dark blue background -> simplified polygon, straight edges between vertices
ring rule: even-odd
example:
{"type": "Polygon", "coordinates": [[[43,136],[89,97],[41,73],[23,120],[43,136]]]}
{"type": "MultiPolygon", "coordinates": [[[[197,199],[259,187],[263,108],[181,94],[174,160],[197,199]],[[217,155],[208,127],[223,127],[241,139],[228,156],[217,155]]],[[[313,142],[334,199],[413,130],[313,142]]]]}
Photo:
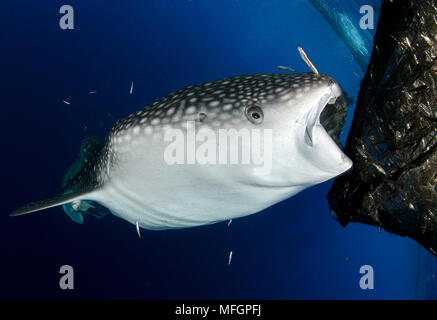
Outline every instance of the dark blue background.
{"type": "Polygon", "coordinates": [[[319,70],[335,78],[350,95],[357,96],[360,80],[352,72],[364,75],[344,44],[318,12],[306,1],[269,0],[117,1],[2,1],[0,67],[1,116],[0,147],[1,152],[2,210],[0,217],[0,298],[242,298],[246,299],[337,298],[375,299],[382,298],[434,298],[436,259],[410,239],[396,236],[366,225],[350,224],[344,229],[330,216],[326,197],[331,181],[310,189],[259,214],[236,220],[228,228],[226,223],[175,231],[143,231],[140,241],[133,225],[112,216],[99,221],[88,216],[84,225],[74,224],[59,207],[15,219],[7,216],[12,210],[26,202],[51,197],[59,192],[60,182],[67,168],[77,157],[82,138],[91,134],[104,138],[113,122],[176,90],[195,83],[238,74],[274,72],[277,65],[289,65],[300,72],[309,71],[297,53],[296,44],[301,44],[319,70]],[[75,30],[60,30],[58,9],[64,4],[71,4],[75,10],[75,30]],[[59,267],[65,264],[73,265],[75,272],[75,290],[59,290],[59,267]],[[372,265],[375,271],[375,290],[361,291],[359,268],[365,264],[372,265]],[[231,266],[227,265],[229,250],[234,252],[231,266]],[[129,95],[130,81],[134,81],[134,93],[129,95]]]}

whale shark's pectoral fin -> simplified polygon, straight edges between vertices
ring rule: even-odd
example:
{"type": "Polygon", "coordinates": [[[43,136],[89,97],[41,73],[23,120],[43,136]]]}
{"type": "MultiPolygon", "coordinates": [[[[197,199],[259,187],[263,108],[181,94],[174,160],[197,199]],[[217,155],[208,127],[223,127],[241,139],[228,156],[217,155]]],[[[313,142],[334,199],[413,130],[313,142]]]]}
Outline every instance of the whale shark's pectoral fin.
{"type": "Polygon", "coordinates": [[[94,200],[90,196],[97,190],[92,189],[90,190],[84,190],[77,192],[66,194],[61,195],[48,199],[40,201],[28,203],[17,209],[10,214],[10,216],[18,216],[58,206],[81,200],[94,200]]]}

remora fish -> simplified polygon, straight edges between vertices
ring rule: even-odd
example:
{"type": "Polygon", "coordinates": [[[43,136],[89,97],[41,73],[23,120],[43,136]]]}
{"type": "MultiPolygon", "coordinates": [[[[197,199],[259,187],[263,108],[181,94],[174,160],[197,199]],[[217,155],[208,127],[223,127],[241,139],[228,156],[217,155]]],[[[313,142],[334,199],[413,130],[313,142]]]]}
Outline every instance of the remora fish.
{"type": "MultiPolygon", "coordinates": [[[[351,168],[352,162],[339,148],[320,123],[320,115],[327,104],[333,104],[342,92],[335,80],[322,74],[304,73],[300,74],[255,74],[231,77],[188,87],[173,93],[166,97],[114,124],[103,146],[93,152],[93,156],[71,181],[70,192],[48,200],[27,204],[10,214],[16,216],[60,205],[67,205],[69,210],[106,207],[112,213],[139,227],[153,230],[199,226],[249,215],[260,211],[309,187],[340,175],[351,168]],[[197,129],[208,129],[215,134],[221,129],[250,130],[271,130],[271,170],[264,174],[254,174],[258,164],[169,164],[164,155],[168,152],[169,142],[164,139],[169,130],[180,129],[186,142],[190,131],[186,121],[193,121],[197,129]]],[[[252,143],[239,143],[241,139],[217,142],[217,150],[224,152],[240,147],[242,152],[247,152],[252,143]]]]}

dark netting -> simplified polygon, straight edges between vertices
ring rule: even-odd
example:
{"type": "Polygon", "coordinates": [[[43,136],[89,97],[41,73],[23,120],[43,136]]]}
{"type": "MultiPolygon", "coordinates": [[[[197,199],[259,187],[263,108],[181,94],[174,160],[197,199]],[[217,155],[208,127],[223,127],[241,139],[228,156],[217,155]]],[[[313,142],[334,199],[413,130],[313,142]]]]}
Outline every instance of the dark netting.
{"type": "Polygon", "coordinates": [[[335,140],[339,147],[341,147],[340,136],[346,120],[347,114],[347,104],[345,96],[343,94],[335,100],[337,101],[333,104],[328,104],[323,110],[320,116],[320,122],[329,135],[335,140]]]}
{"type": "Polygon", "coordinates": [[[333,186],[328,195],[328,200],[340,223],[344,226],[349,222],[359,222],[379,226],[392,233],[413,238],[436,255],[437,249],[437,87],[437,0],[396,1],[383,1],[383,3],[371,60],[361,87],[351,129],[346,144],[346,153],[354,162],[353,171],[335,180],[333,186]]]}

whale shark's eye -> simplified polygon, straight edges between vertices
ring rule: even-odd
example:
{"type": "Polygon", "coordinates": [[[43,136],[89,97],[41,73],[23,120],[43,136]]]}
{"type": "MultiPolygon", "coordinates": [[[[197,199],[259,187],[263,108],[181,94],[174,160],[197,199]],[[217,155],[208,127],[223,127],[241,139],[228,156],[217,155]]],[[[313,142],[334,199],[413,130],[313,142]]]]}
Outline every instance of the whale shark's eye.
{"type": "Polygon", "coordinates": [[[251,122],[254,124],[261,124],[263,121],[264,115],[262,109],[258,106],[251,106],[246,108],[246,116],[250,122],[251,122]]]}

